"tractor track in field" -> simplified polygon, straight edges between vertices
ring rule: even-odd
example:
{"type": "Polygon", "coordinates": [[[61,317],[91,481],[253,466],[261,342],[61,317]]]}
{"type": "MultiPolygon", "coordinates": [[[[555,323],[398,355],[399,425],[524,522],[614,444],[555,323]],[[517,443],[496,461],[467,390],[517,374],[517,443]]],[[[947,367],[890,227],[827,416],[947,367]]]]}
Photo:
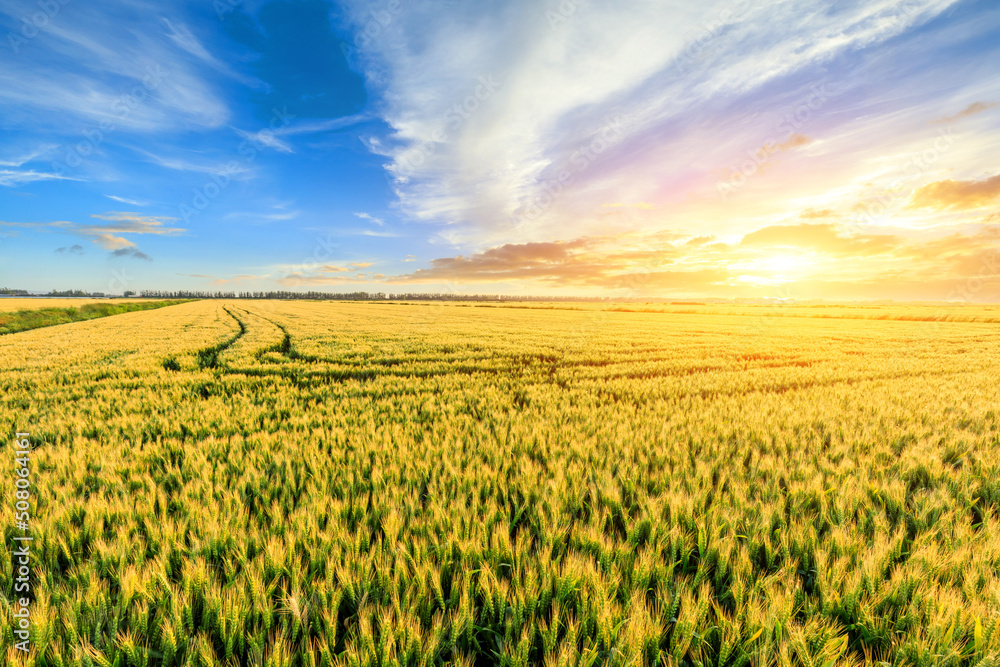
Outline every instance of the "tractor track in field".
{"type": "Polygon", "coordinates": [[[215,345],[200,350],[197,354],[199,368],[204,369],[210,368],[215,369],[219,367],[219,356],[222,352],[231,347],[248,332],[245,322],[238,317],[228,308],[223,305],[223,310],[236,321],[240,329],[233,337],[215,345]]]}
{"type": "Polygon", "coordinates": [[[294,349],[291,336],[286,327],[271,319],[262,315],[257,314],[257,316],[273,325],[282,332],[283,336],[282,341],[274,345],[263,348],[253,354],[258,361],[262,361],[262,356],[270,352],[276,352],[290,360],[295,360],[299,357],[294,349]]]}
{"type": "MultiPolygon", "coordinates": [[[[223,306],[223,310],[236,321],[240,330],[233,336],[211,346],[198,350],[195,355],[199,369],[219,369],[219,355],[224,351],[232,346],[247,333],[247,325],[228,308],[223,306]]],[[[180,371],[181,367],[175,356],[170,356],[163,360],[162,364],[165,369],[173,371],[180,371]]]]}
{"type": "MultiPolygon", "coordinates": [[[[639,370],[632,372],[620,372],[620,367],[636,361],[623,361],[608,363],[593,363],[588,360],[560,364],[554,355],[517,355],[505,360],[517,363],[503,367],[479,366],[476,361],[498,361],[497,357],[475,357],[452,361],[447,359],[423,360],[426,364],[445,363],[447,368],[416,368],[403,373],[393,370],[402,360],[386,358],[366,362],[338,360],[297,352],[287,327],[266,316],[246,310],[242,319],[236,309],[223,306],[223,310],[236,321],[240,330],[233,336],[217,344],[204,348],[196,353],[199,369],[215,369],[218,374],[268,378],[282,378],[303,386],[313,386],[317,383],[369,382],[380,379],[401,379],[426,378],[459,375],[532,376],[546,384],[556,384],[566,388],[568,384],[589,385],[618,380],[653,380],[743,370],[725,366],[707,365],[650,372],[639,370]],[[252,354],[259,365],[248,367],[231,366],[220,361],[219,355],[237,343],[249,331],[246,316],[258,317],[282,332],[282,341],[261,348],[252,354]],[[341,366],[337,368],[308,370],[301,368],[281,368],[281,360],[269,360],[262,358],[273,351],[288,360],[307,364],[341,366]],[[589,367],[604,367],[611,371],[608,375],[596,377],[557,377],[554,373],[589,367]],[[548,382],[537,374],[548,370],[548,382]]],[[[943,376],[957,373],[950,370],[915,373],[883,373],[864,377],[815,379],[779,385],[767,385],[734,389],[729,388],[701,389],[677,393],[673,399],[693,398],[707,400],[749,394],[779,394],[809,390],[818,387],[898,380],[909,377],[943,376]]],[[[773,363],[764,363],[754,368],[808,367],[814,363],[801,360],[766,360],[773,363]]],[[[618,400],[630,400],[628,396],[620,396],[611,388],[598,387],[598,394],[616,395],[618,400]]]]}
{"type": "MultiPolygon", "coordinates": [[[[222,306],[223,310],[238,324],[240,330],[234,335],[213,345],[198,350],[195,354],[198,369],[212,369],[221,373],[232,374],[246,373],[251,374],[260,374],[251,369],[243,369],[230,366],[221,362],[220,355],[238,343],[249,332],[248,316],[258,317],[277,328],[284,335],[279,343],[263,347],[253,353],[253,357],[263,365],[267,362],[261,358],[269,352],[276,352],[291,360],[299,359],[292,344],[292,338],[286,327],[265,316],[243,309],[241,318],[239,309],[222,306]]],[[[180,371],[182,367],[174,355],[163,360],[162,364],[167,370],[180,371]]]]}

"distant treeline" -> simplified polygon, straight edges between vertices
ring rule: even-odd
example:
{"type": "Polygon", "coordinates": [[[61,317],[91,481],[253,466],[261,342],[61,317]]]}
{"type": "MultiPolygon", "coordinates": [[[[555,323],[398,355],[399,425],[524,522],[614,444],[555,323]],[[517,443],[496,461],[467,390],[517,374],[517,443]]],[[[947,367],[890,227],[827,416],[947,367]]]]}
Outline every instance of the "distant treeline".
{"type": "Polygon", "coordinates": [[[102,292],[88,292],[76,289],[78,290],[65,290],[61,291],[53,290],[42,296],[51,297],[71,297],[75,298],[92,297],[103,297],[106,295],[102,292]]]}
{"type": "Polygon", "coordinates": [[[423,293],[379,293],[359,292],[337,293],[312,291],[308,292],[277,291],[261,292],[230,292],[142,290],[139,295],[144,298],[169,299],[261,299],[320,300],[382,301],[386,300],[425,301],[573,301],[577,302],[594,301],[620,301],[629,299],[606,297],[529,296],[490,294],[423,293]]]}

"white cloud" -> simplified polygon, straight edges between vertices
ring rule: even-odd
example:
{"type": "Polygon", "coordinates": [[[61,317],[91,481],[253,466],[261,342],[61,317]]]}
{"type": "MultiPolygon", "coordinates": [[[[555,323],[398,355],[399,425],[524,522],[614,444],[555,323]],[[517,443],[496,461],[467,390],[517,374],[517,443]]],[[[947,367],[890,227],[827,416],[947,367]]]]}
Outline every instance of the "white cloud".
{"type": "Polygon", "coordinates": [[[353,235],[384,238],[401,238],[405,235],[393,232],[385,231],[363,230],[351,230],[341,231],[340,233],[344,235],[353,235]]]}
{"type": "Polygon", "coordinates": [[[269,213],[246,211],[239,211],[227,213],[223,219],[246,219],[257,220],[267,222],[273,222],[293,220],[300,216],[300,212],[295,210],[276,213],[269,213]]]}
{"type": "Polygon", "coordinates": [[[0,169],[0,186],[14,187],[31,182],[47,180],[81,180],[75,178],[47,172],[38,172],[33,170],[17,171],[19,170],[0,169]]]}
{"type": "MultiPolygon", "coordinates": [[[[217,127],[224,124],[229,115],[228,108],[211,84],[201,76],[198,65],[176,49],[180,46],[190,53],[198,50],[182,31],[166,36],[157,17],[163,6],[143,0],[114,0],[97,5],[75,4],[67,6],[44,27],[44,42],[32,45],[44,50],[45,58],[7,57],[0,72],[0,105],[9,121],[30,120],[33,125],[84,130],[105,121],[117,127],[144,132],[183,127],[217,127]],[[117,29],[107,30],[112,16],[117,29]]],[[[37,3],[13,2],[0,10],[16,20],[37,10],[37,3]]]]}
{"type": "Polygon", "coordinates": [[[292,153],[294,152],[290,145],[278,138],[277,134],[273,131],[267,129],[256,132],[248,132],[237,128],[233,128],[240,136],[249,141],[260,146],[268,147],[283,153],[292,153]]]}
{"type": "Polygon", "coordinates": [[[305,121],[297,123],[290,123],[275,130],[278,135],[285,135],[309,134],[339,130],[356,125],[370,119],[370,115],[366,113],[353,114],[353,115],[330,119],[317,121],[305,121]]]}
{"type": "Polygon", "coordinates": [[[377,226],[381,227],[385,226],[385,222],[380,218],[378,218],[366,212],[358,212],[354,215],[361,219],[369,221],[377,226]]]}
{"type": "Polygon", "coordinates": [[[355,114],[355,115],[321,121],[287,122],[274,129],[267,128],[254,132],[247,131],[236,128],[231,128],[243,138],[260,146],[268,147],[283,153],[294,153],[292,146],[286,141],[282,140],[282,137],[320,133],[342,129],[355,125],[368,119],[368,114],[355,114]]]}
{"type": "Polygon", "coordinates": [[[218,174],[224,171],[231,177],[245,177],[251,173],[252,169],[237,162],[233,169],[229,169],[226,163],[204,163],[192,162],[181,158],[165,157],[137,148],[137,151],[147,156],[150,161],[158,165],[172,170],[211,174],[218,174]]]}
{"type": "Polygon", "coordinates": [[[121,197],[114,195],[104,195],[108,198],[119,202],[141,207],[147,206],[150,204],[147,202],[143,202],[121,197]]]}
{"type": "MultiPolygon", "coordinates": [[[[362,49],[361,60],[369,82],[383,97],[381,112],[394,134],[368,140],[369,149],[388,157],[402,207],[417,218],[450,224],[440,235],[451,243],[482,246],[509,236],[514,225],[520,241],[567,234],[566,219],[573,219],[573,235],[589,232],[579,226],[608,224],[606,220],[584,220],[566,213],[620,199],[648,200],[706,156],[705,146],[683,140],[678,125],[705,132],[699,124],[709,110],[719,110],[805,68],[818,68],[848,50],[882,43],[948,8],[957,0],[856,0],[832,6],[820,0],[783,0],[760,4],[742,0],[708,0],[698,3],[656,0],[566,2],[529,0],[451,6],[445,11],[433,0],[414,0],[362,49]],[[532,220],[523,217],[533,203],[547,199],[547,188],[564,190],[532,220]],[[599,158],[586,156],[588,147],[606,145],[599,158]],[[569,185],[558,186],[559,172],[570,172],[569,185]]],[[[356,26],[365,26],[370,6],[360,0],[350,3],[356,26]]],[[[720,158],[736,147],[723,140],[714,149],[720,158]]]]}
{"type": "Polygon", "coordinates": [[[217,59],[210,54],[185,24],[179,24],[175,27],[173,23],[167,18],[161,19],[170,32],[166,36],[181,48],[191,54],[211,64],[218,64],[217,59]]]}
{"type": "Polygon", "coordinates": [[[211,53],[192,32],[186,24],[182,23],[175,24],[167,18],[162,18],[163,23],[170,32],[165,35],[177,46],[227,76],[248,85],[258,88],[268,88],[267,84],[261,80],[239,73],[211,53]]]}
{"type": "Polygon", "coordinates": [[[0,160],[0,167],[20,167],[25,164],[36,161],[43,156],[51,152],[56,146],[52,144],[44,144],[33,150],[10,159],[0,160]]]}

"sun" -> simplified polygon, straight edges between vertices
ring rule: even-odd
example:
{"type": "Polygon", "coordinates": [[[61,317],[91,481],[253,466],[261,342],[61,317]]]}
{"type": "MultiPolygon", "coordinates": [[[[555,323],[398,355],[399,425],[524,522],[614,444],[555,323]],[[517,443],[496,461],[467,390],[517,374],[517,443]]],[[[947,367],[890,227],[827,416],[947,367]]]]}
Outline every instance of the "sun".
{"type": "Polygon", "coordinates": [[[795,273],[812,264],[811,259],[801,254],[777,254],[752,261],[753,268],[760,271],[765,271],[776,274],[783,274],[795,273]]]}
{"type": "Polygon", "coordinates": [[[757,274],[766,274],[773,277],[786,277],[800,275],[816,265],[818,258],[811,254],[801,253],[778,253],[743,259],[730,263],[728,267],[730,270],[747,272],[757,274]]]}
{"type": "Polygon", "coordinates": [[[743,259],[730,263],[727,268],[731,271],[738,274],[734,281],[738,283],[748,283],[759,287],[766,286],[774,286],[794,282],[801,279],[812,269],[816,266],[818,258],[811,254],[801,253],[778,253],[743,259]]]}

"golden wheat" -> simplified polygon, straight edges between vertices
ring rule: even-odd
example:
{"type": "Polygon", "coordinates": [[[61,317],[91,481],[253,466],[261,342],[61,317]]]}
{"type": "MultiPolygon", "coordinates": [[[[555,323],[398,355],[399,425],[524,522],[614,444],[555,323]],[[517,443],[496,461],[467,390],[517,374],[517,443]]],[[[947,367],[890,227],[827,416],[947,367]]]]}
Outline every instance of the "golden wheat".
{"type": "MultiPolygon", "coordinates": [[[[204,301],[0,337],[5,428],[33,433],[33,645],[29,665],[277,665],[289,667],[395,665],[707,665],[996,664],[1000,648],[1000,446],[996,373],[1000,344],[988,310],[900,308],[826,311],[683,306],[636,313],[634,306],[526,307],[368,303],[204,301]]],[[[0,655],[14,662],[11,605],[1,604],[0,655]]],[[[0,567],[0,586],[10,600],[14,575],[9,555],[0,567]]],[[[7,520],[4,543],[9,551],[14,528],[7,520]]]]}

